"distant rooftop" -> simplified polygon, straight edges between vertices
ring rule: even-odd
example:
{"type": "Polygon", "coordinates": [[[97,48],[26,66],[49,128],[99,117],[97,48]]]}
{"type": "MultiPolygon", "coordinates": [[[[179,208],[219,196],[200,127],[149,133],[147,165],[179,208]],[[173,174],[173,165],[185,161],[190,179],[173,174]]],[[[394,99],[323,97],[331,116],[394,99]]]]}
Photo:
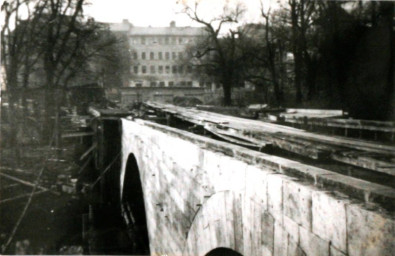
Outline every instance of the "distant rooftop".
{"type": "Polygon", "coordinates": [[[183,36],[187,35],[194,36],[202,35],[206,32],[203,27],[176,27],[175,23],[174,21],[170,22],[170,26],[166,27],[140,27],[142,26],[137,27],[133,26],[128,20],[123,20],[123,23],[110,23],[110,30],[117,32],[129,32],[130,35],[178,35],[183,36]]]}

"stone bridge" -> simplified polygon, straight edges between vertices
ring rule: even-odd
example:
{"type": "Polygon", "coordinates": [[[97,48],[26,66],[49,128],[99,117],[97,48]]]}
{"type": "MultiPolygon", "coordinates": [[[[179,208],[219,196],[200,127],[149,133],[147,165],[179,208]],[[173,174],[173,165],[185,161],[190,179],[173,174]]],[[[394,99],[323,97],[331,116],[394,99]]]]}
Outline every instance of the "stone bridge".
{"type": "Polygon", "coordinates": [[[121,170],[118,175],[119,195],[125,220],[136,224],[136,228],[146,233],[151,255],[326,255],[393,255],[394,247],[395,222],[393,215],[368,199],[379,202],[385,197],[393,202],[394,192],[386,187],[290,160],[270,155],[232,144],[212,139],[148,121],[121,119],[121,129],[122,153],[121,170]],[[343,187],[350,191],[350,196],[340,192],[343,187]],[[138,198],[143,198],[143,203],[138,203],[138,198]]]}

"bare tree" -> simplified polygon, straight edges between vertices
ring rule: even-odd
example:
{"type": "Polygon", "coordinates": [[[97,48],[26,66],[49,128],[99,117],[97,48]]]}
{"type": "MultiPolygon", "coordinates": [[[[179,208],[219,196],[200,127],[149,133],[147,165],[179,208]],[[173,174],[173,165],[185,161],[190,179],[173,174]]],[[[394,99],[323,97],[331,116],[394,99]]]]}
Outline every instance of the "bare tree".
{"type": "Polygon", "coordinates": [[[185,5],[183,11],[190,19],[204,26],[206,32],[206,36],[203,41],[196,45],[190,57],[191,64],[197,68],[197,69],[205,71],[209,76],[215,76],[220,84],[222,85],[224,96],[224,105],[231,105],[231,91],[238,79],[238,48],[236,45],[239,34],[237,30],[233,29],[225,28],[226,25],[237,24],[245,11],[244,6],[240,3],[236,4],[236,6],[232,8],[227,5],[224,6],[222,13],[218,16],[208,20],[201,17],[198,9],[199,5],[197,1],[193,6],[185,5]]]}
{"type": "Polygon", "coordinates": [[[28,87],[28,77],[32,71],[31,67],[39,59],[39,54],[33,55],[31,53],[35,45],[33,29],[37,24],[37,18],[42,15],[44,7],[39,1],[19,0],[13,1],[4,1],[1,8],[4,19],[4,23],[1,32],[1,59],[5,72],[5,79],[9,102],[9,121],[12,128],[8,137],[11,146],[15,153],[16,165],[19,160],[19,154],[17,134],[20,129],[21,122],[16,117],[21,114],[15,107],[16,102],[21,98],[23,110],[26,111],[26,96],[23,89],[21,94],[20,86],[22,83],[22,88],[28,87]],[[27,18],[21,15],[22,12],[27,13],[27,18]],[[20,73],[23,73],[22,82],[20,83],[21,78],[20,73]]]}

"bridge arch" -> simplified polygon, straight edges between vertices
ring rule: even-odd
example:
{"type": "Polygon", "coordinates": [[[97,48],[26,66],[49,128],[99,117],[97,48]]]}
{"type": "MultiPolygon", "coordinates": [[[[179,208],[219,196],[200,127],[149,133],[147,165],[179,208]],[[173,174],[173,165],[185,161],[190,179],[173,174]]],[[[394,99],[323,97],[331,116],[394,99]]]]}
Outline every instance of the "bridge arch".
{"type": "Polygon", "coordinates": [[[145,208],[144,195],[140,175],[140,171],[135,157],[133,153],[130,153],[127,159],[122,182],[122,189],[121,208],[123,217],[128,226],[129,234],[134,242],[136,253],[149,253],[149,239],[147,225],[147,220],[145,208]]]}
{"type": "Polygon", "coordinates": [[[242,256],[241,254],[231,249],[222,247],[220,247],[212,250],[204,256],[242,256]]]}

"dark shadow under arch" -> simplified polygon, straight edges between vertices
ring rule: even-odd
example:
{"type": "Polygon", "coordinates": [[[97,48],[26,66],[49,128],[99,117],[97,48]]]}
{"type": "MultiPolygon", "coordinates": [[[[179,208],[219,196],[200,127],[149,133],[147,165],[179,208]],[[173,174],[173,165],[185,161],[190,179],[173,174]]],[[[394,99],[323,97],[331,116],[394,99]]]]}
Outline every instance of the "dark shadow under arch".
{"type": "Polygon", "coordinates": [[[205,256],[243,256],[243,255],[231,249],[222,247],[221,247],[214,249],[207,253],[205,256]]]}
{"type": "Polygon", "coordinates": [[[143,254],[145,255],[150,254],[149,249],[149,242],[147,226],[147,222],[144,201],[144,196],[140,176],[139,170],[135,156],[132,154],[130,154],[127,161],[126,165],[123,190],[122,205],[122,213],[126,222],[128,223],[129,234],[134,242],[134,246],[136,250],[135,254],[143,254]]]}

